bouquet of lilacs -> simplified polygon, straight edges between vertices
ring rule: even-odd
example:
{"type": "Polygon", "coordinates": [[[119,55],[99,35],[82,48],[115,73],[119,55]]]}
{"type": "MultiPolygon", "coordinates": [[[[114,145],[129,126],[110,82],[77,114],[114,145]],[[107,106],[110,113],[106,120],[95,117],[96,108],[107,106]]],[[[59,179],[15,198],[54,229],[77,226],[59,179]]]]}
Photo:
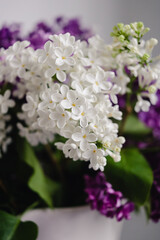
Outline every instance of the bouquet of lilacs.
{"type": "Polygon", "coordinates": [[[89,202],[92,209],[97,209],[101,214],[111,218],[116,217],[118,221],[130,218],[130,212],[144,205],[148,217],[158,222],[160,215],[160,193],[159,182],[160,178],[159,149],[159,134],[160,124],[158,120],[159,108],[160,70],[157,58],[151,58],[152,50],[158,41],[152,38],[147,41],[142,40],[143,35],[149,31],[141,22],[136,22],[129,25],[119,24],[113,28],[112,36],[114,41],[108,45],[98,36],[92,34],[90,30],[82,28],[77,18],[69,20],[57,17],[54,28],[44,23],[39,23],[34,30],[27,37],[21,37],[19,26],[5,27],[0,30],[1,43],[0,56],[0,79],[1,83],[0,104],[0,139],[1,155],[0,182],[1,204],[0,220],[5,222],[8,227],[0,229],[4,237],[9,235],[11,239],[18,239],[23,229],[32,228],[32,239],[36,238],[37,233],[36,226],[30,222],[21,222],[18,216],[27,209],[45,207],[62,207],[81,205],[89,202]]]}

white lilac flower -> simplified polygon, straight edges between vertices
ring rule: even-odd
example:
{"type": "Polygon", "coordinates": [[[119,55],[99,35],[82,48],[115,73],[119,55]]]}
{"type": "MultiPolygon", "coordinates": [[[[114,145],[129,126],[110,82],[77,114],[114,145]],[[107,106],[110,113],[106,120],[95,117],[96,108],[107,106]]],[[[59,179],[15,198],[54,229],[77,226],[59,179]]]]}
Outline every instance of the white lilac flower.
{"type": "Polygon", "coordinates": [[[90,159],[90,163],[89,167],[94,169],[95,170],[101,169],[99,170],[103,171],[104,169],[105,164],[106,166],[106,158],[104,156],[104,151],[102,149],[98,149],[96,145],[94,144],[90,144],[89,150],[85,151],[82,156],[87,160],[90,159]]]}
{"type": "Polygon", "coordinates": [[[56,110],[56,111],[51,112],[49,116],[51,119],[56,121],[57,127],[61,129],[62,128],[63,128],[69,119],[70,117],[70,113],[66,111],[59,105],[57,105],[56,110]]]}
{"type": "Polygon", "coordinates": [[[55,59],[54,61],[49,63],[48,66],[49,64],[49,68],[46,70],[45,75],[45,76],[49,78],[54,76],[56,74],[57,79],[61,82],[64,82],[66,79],[66,74],[64,70],[66,70],[66,66],[62,65],[64,66],[56,66],[55,63],[55,59]]]}
{"type": "Polygon", "coordinates": [[[17,99],[21,99],[25,96],[26,90],[26,85],[24,83],[20,82],[18,82],[16,86],[16,88],[13,92],[13,96],[19,98],[17,99]]]}
{"type": "Polygon", "coordinates": [[[48,88],[50,89],[45,89],[47,90],[43,92],[40,97],[41,101],[38,105],[38,109],[40,110],[44,110],[48,108],[49,109],[55,109],[56,105],[56,104],[53,98],[51,97],[59,91],[52,89],[48,88]]]}
{"type": "Polygon", "coordinates": [[[8,108],[13,107],[15,106],[15,102],[11,99],[10,98],[11,93],[10,90],[7,90],[4,95],[5,96],[1,95],[0,96],[0,110],[2,114],[6,114],[8,112],[8,108]]]}
{"type": "Polygon", "coordinates": [[[87,150],[89,143],[94,142],[98,139],[97,138],[95,134],[90,132],[89,128],[82,128],[78,127],[74,130],[76,131],[72,134],[72,138],[75,142],[79,142],[80,146],[80,149],[83,151],[87,150]]]}
{"type": "MultiPolygon", "coordinates": [[[[107,48],[101,39],[97,37],[90,39],[88,44],[79,41],[75,41],[74,37],[67,34],[52,35],[49,41],[46,42],[43,49],[35,51],[25,43],[15,45],[9,49],[3,51],[4,58],[3,63],[3,74],[8,82],[15,82],[15,78],[18,74],[20,78],[13,96],[21,98],[26,94],[26,102],[22,106],[22,112],[18,114],[19,122],[17,125],[19,130],[19,134],[27,139],[31,145],[35,146],[40,143],[45,144],[53,139],[56,133],[66,138],[66,143],[56,143],[56,146],[62,150],[66,157],[70,157],[74,160],[79,160],[89,161],[91,168],[103,170],[106,163],[106,155],[112,155],[116,162],[120,157],[120,150],[124,141],[118,140],[118,125],[112,122],[112,118],[120,120],[122,115],[117,104],[117,95],[120,91],[120,88],[122,84],[118,85],[118,81],[114,82],[115,75],[113,71],[117,64],[112,57],[111,48],[107,48]],[[89,68],[87,61],[90,61],[89,68]],[[97,147],[100,142],[100,148],[97,147]],[[59,83],[55,82],[59,79],[59,83]],[[16,53],[15,48],[18,49],[16,53]]],[[[5,123],[0,123],[3,127],[5,123]]]]}
{"type": "Polygon", "coordinates": [[[98,93],[102,91],[100,90],[109,90],[111,87],[111,83],[107,81],[109,78],[113,78],[114,77],[114,73],[112,72],[105,72],[100,68],[96,69],[93,69],[93,73],[88,73],[86,77],[86,79],[90,84],[91,82],[92,86],[93,92],[98,93]],[[95,73],[96,70],[96,75],[95,73]]]}
{"type": "Polygon", "coordinates": [[[22,110],[28,112],[28,116],[31,117],[33,117],[35,115],[38,105],[39,102],[38,95],[34,95],[30,93],[26,96],[26,101],[28,102],[22,105],[22,110]]]}
{"type": "Polygon", "coordinates": [[[11,116],[9,115],[3,114],[5,115],[1,114],[0,115],[0,157],[2,156],[2,152],[6,152],[7,150],[8,145],[12,142],[12,140],[9,135],[10,131],[11,133],[12,128],[9,124],[8,126],[8,122],[11,118],[11,116]]]}
{"type": "Polygon", "coordinates": [[[26,69],[30,69],[32,64],[32,63],[27,54],[25,56],[25,54],[23,55],[19,58],[15,58],[11,60],[13,61],[10,61],[11,66],[16,69],[17,75],[19,77],[23,78],[27,72],[26,69]]]}
{"type": "Polygon", "coordinates": [[[42,128],[47,130],[51,129],[50,130],[54,129],[56,124],[55,121],[56,120],[54,120],[50,117],[50,113],[52,112],[48,111],[43,111],[39,110],[38,113],[39,118],[38,118],[37,122],[38,120],[38,125],[42,128]]]}
{"type": "Polygon", "coordinates": [[[95,110],[93,114],[93,109],[86,108],[88,107],[85,105],[80,107],[80,111],[77,115],[73,114],[72,117],[74,120],[78,120],[80,121],[80,125],[82,128],[86,128],[88,126],[88,122],[90,119],[90,118],[94,117],[95,113],[95,110]]]}
{"type": "Polygon", "coordinates": [[[151,54],[154,47],[158,44],[158,40],[154,38],[149,39],[151,40],[146,41],[145,48],[147,53],[150,54],[151,54]]]}
{"type": "Polygon", "coordinates": [[[71,109],[73,114],[78,114],[80,111],[80,107],[84,102],[85,101],[83,97],[79,96],[78,95],[75,91],[71,90],[69,90],[67,94],[66,99],[61,101],[61,106],[65,109],[71,109]]]}
{"type": "Polygon", "coordinates": [[[66,157],[70,157],[71,158],[75,161],[81,158],[81,152],[76,144],[70,140],[66,142],[63,147],[63,151],[66,157]]]}
{"type": "Polygon", "coordinates": [[[66,33],[66,34],[53,35],[52,37],[52,35],[49,37],[50,41],[51,39],[55,47],[63,47],[74,46],[75,44],[75,37],[70,35],[70,33],[66,33]]]}
{"type": "Polygon", "coordinates": [[[127,92],[127,85],[130,81],[130,78],[124,73],[123,66],[121,66],[117,69],[116,74],[113,80],[113,81],[116,85],[120,87],[120,91],[119,93],[123,95],[124,94],[127,92]]]}
{"type": "Polygon", "coordinates": [[[47,41],[44,46],[44,47],[43,51],[42,49],[38,49],[36,52],[37,58],[38,56],[38,60],[40,63],[44,63],[49,60],[50,60],[50,58],[54,57],[54,50],[53,43],[51,41],[47,41]]]}
{"type": "Polygon", "coordinates": [[[140,112],[141,110],[145,112],[147,112],[148,111],[150,106],[150,102],[146,100],[143,100],[141,96],[138,96],[138,100],[135,106],[135,110],[136,112],[140,112]]]}
{"type": "Polygon", "coordinates": [[[18,41],[16,42],[10,47],[6,50],[6,59],[8,60],[12,60],[16,54],[17,55],[22,54],[23,50],[29,46],[30,44],[30,42],[28,41],[24,41],[20,42],[18,41]]]}
{"type": "Polygon", "coordinates": [[[55,50],[56,59],[55,63],[57,66],[61,66],[65,64],[70,65],[71,65],[71,66],[75,64],[75,61],[73,57],[72,58],[73,51],[73,47],[69,46],[65,48],[64,49],[60,48],[57,47],[55,50]]]}

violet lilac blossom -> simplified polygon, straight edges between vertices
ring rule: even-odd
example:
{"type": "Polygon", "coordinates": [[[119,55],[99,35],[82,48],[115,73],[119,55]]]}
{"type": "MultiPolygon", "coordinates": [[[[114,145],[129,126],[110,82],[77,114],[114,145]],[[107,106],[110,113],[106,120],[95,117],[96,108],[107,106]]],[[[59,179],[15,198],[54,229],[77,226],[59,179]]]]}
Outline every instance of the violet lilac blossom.
{"type": "Polygon", "coordinates": [[[82,27],[79,19],[78,18],[68,19],[64,17],[57,17],[53,23],[51,25],[44,22],[39,22],[35,27],[32,32],[30,32],[28,36],[25,38],[31,42],[31,46],[35,49],[43,48],[43,44],[44,45],[46,41],[48,41],[50,35],[55,34],[66,33],[68,32],[75,37],[77,41],[78,39],[87,41],[89,37],[90,37],[93,35],[91,30],[86,28],[84,28],[82,27]]]}
{"type": "Polygon", "coordinates": [[[152,128],[154,137],[160,140],[160,89],[157,93],[158,100],[157,101],[156,105],[152,105],[149,110],[148,112],[140,112],[139,115],[139,119],[143,122],[149,127],[152,128]]]}
{"type": "Polygon", "coordinates": [[[91,209],[97,209],[101,214],[111,218],[116,217],[118,221],[120,221],[125,218],[126,219],[130,219],[130,214],[134,209],[134,204],[131,202],[125,201],[123,195],[120,191],[116,191],[113,189],[111,184],[106,181],[105,175],[101,172],[99,172],[95,177],[91,177],[87,175],[85,177],[85,191],[88,195],[87,199],[87,203],[89,203],[91,207],[91,209]]]}
{"type": "Polygon", "coordinates": [[[142,150],[149,149],[152,151],[148,151],[144,154],[152,169],[153,173],[153,182],[151,190],[150,199],[151,206],[150,213],[150,219],[155,222],[158,222],[160,219],[160,153],[158,149],[160,144],[159,140],[153,143],[155,144],[144,143],[140,143],[138,147],[142,150]]]}
{"type": "Polygon", "coordinates": [[[0,48],[4,48],[6,49],[10,46],[12,45],[17,41],[21,40],[20,33],[20,25],[16,24],[11,24],[13,25],[6,25],[2,26],[2,28],[0,30],[0,48]]]}

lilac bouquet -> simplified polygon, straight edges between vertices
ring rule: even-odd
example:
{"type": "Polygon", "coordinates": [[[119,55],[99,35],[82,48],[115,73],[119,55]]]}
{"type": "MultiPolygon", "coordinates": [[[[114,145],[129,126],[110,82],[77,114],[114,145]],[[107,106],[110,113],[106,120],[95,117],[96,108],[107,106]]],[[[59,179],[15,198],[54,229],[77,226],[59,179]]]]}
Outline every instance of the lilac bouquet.
{"type": "Polygon", "coordinates": [[[22,231],[26,231],[30,228],[30,235],[25,234],[28,239],[36,239],[37,233],[36,225],[31,222],[21,222],[19,215],[28,209],[34,208],[79,206],[88,203],[92,209],[97,209],[101,214],[111,218],[115,217],[119,222],[123,219],[130,219],[130,213],[144,205],[148,217],[157,222],[160,218],[160,189],[159,138],[160,123],[158,118],[160,106],[160,66],[156,58],[152,58],[152,50],[158,42],[154,37],[144,42],[143,37],[150,29],[145,28],[142,22],[137,22],[126,25],[121,23],[114,27],[111,35],[114,41],[110,44],[106,44],[98,35],[93,35],[91,30],[82,28],[79,21],[75,19],[68,20],[59,16],[52,26],[42,22],[36,25],[35,29],[26,36],[21,36],[20,25],[4,26],[0,31],[0,82],[1,86],[0,99],[0,151],[1,155],[0,180],[0,222],[5,222],[4,227],[0,228],[0,234],[4,240],[6,236],[12,236],[8,239],[18,239],[22,231]]]}

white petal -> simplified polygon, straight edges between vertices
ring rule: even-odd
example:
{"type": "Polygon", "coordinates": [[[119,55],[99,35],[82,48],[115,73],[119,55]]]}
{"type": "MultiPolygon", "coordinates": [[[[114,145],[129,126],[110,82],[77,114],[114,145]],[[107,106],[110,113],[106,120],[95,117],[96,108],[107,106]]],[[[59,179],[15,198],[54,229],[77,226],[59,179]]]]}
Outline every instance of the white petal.
{"type": "Polygon", "coordinates": [[[62,99],[62,95],[58,93],[55,93],[51,95],[51,97],[52,101],[56,102],[60,102],[62,99]]]}
{"type": "Polygon", "coordinates": [[[68,90],[67,96],[68,100],[73,103],[74,103],[74,102],[76,99],[76,95],[74,91],[70,90],[69,92],[68,90]]]}
{"type": "Polygon", "coordinates": [[[84,128],[86,128],[88,126],[88,122],[86,117],[84,117],[80,119],[80,125],[84,128]]]}
{"type": "Polygon", "coordinates": [[[64,60],[61,58],[57,58],[55,62],[56,65],[58,66],[62,66],[64,64],[64,60]]]}
{"type": "Polygon", "coordinates": [[[114,104],[117,104],[118,100],[117,101],[117,96],[113,94],[110,94],[111,99],[114,104]]]}
{"type": "Polygon", "coordinates": [[[79,132],[74,133],[72,135],[72,139],[77,142],[80,141],[81,141],[82,138],[82,134],[79,132]]]}
{"type": "Polygon", "coordinates": [[[88,144],[86,140],[82,140],[80,143],[80,148],[82,151],[86,151],[88,147],[88,144]]]}
{"type": "Polygon", "coordinates": [[[50,68],[46,70],[45,75],[45,76],[50,78],[51,77],[55,75],[55,69],[54,68],[50,68]]]}
{"type": "Polygon", "coordinates": [[[61,90],[62,95],[65,95],[65,97],[67,93],[69,89],[70,88],[66,85],[62,85],[61,90]]]}
{"type": "Polygon", "coordinates": [[[88,150],[84,152],[82,156],[86,159],[88,160],[91,156],[91,150],[88,150]]]}
{"type": "Polygon", "coordinates": [[[69,65],[74,65],[75,63],[75,59],[71,58],[68,58],[64,61],[69,65]]]}
{"type": "Polygon", "coordinates": [[[64,52],[64,56],[66,56],[67,57],[72,55],[73,51],[73,47],[69,46],[70,47],[65,48],[64,52]]]}
{"type": "Polygon", "coordinates": [[[70,109],[72,107],[71,103],[67,100],[62,100],[61,105],[62,107],[66,109],[70,109]]]}
{"type": "Polygon", "coordinates": [[[57,122],[58,129],[59,127],[60,129],[64,127],[66,122],[65,117],[61,117],[57,122]]]}
{"type": "Polygon", "coordinates": [[[90,142],[95,142],[97,139],[96,135],[94,133],[90,133],[87,137],[87,140],[90,142]]]}
{"type": "Polygon", "coordinates": [[[5,104],[4,103],[1,107],[1,111],[3,115],[4,114],[7,113],[8,109],[8,106],[5,104]]]}
{"type": "Polygon", "coordinates": [[[48,52],[49,52],[50,48],[52,44],[51,41],[47,41],[44,46],[45,51],[48,52]]]}
{"type": "Polygon", "coordinates": [[[56,74],[58,80],[62,82],[64,82],[66,79],[66,73],[62,71],[58,71],[56,74]]]}
{"type": "Polygon", "coordinates": [[[60,58],[63,56],[63,52],[61,48],[57,47],[55,50],[55,55],[60,58]]]}
{"type": "Polygon", "coordinates": [[[55,112],[53,112],[49,114],[49,117],[54,120],[57,120],[59,117],[59,113],[55,112]]]}

